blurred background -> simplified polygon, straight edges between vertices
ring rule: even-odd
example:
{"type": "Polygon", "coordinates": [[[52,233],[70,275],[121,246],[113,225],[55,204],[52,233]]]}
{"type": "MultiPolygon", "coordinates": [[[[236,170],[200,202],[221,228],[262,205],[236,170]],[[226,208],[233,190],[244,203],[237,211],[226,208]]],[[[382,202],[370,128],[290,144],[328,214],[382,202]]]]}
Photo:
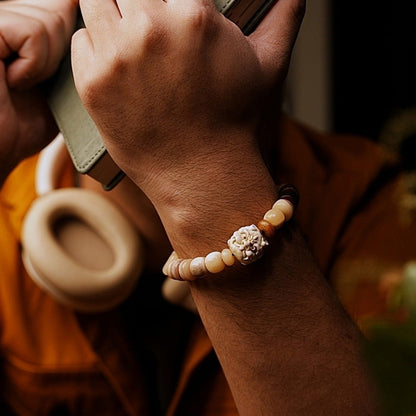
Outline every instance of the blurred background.
{"type": "Polygon", "coordinates": [[[357,2],[336,0],[308,0],[306,15],[293,58],[293,64],[288,80],[288,111],[296,118],[324,131],[333,131],[363,135],[375,140],[390,140],[390,142],[407,141],[405,154],[413,153],[413,160],[416,160],[416,0],[404,0],[368,2],[357,2]]]}
{"type": "MultiPolygon", "coordinates": [[[[365,136],[397,153],[405,170],[404,183],[408,190],[405,203],[412,215],[416,215],[416,0],[408,0],[361,2],[326,0],[309,0],[304,22],[293,57],[292,66],[288,78],[286,107],[288,112],[298,120],[321,130],[365,136]]],[[[366,357],[379,388],[383,416],[416,416],[416,290],[416,261],[408,264],[399,278],[402,282],[391,295],[391,310],[405,312],[406,317],[399,323],[380,320],[371,324],[371,336],[365,344],[366,357]]]]}

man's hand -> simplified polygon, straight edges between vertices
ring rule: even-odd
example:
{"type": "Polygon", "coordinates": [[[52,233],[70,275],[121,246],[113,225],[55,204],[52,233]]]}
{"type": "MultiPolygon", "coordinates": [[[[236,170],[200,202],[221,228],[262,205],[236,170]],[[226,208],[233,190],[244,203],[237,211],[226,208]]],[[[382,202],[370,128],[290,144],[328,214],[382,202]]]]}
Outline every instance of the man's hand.
{"type": "Polygon", "coordinates": [[[78,1],[70,0],[16,0],[0,2],[0,161],[0,184],[14,167],[23,159],[37,152],[51,140],[58,131],[41,92],[36,86],[53,74],[69,45],[75,22],[78,1]]]}
{"type": "Polygon", "coordinates": [[[0,186],[11,171],[21,160],[35,153],[45,146],[57,133],[57,128],[41,91],[34,88],[26,91],[18,91],[9,89],[5,79],[6,73],[4,62],[0,62],[0,186]]]}
{"type": "Polygon", "coordinates": [[[78,0],[15,0],[0,2],[0,58],[7,63],[6,77],[9,88],[27,89],[50,77],[56,70],[63,55],[68,48],[70,39],[74,29],[78,0]]]}
{"type": "MultiPolygon", "coordinates": [[[[86,26],[74,35],[72,52],[75,83],[82,100],[96,123],[111,154],[123,170],[154,200],[168,191],[165,184],[176,182],[175,186],[184,187],[193,183],[193,197],[198,189],[205,191],[208,183],[214,176],[220,181],[225,177],[230,178],[228,171],[250,171],[259,161],[255,131],[270,94],[280,88],[286,73],[292,48],[300,23],[303,11],[303,0],[279,0],[264,21],[250,37],[245,37],[236,25],[229,21],[216,10],[211,0],[142,0],[82,0],[80,4],[86,26]]],[[[230,189],[235,185],[228,182],[230,189]]]]}
{"type": "MultiPolygon", "coordinates": [[[[157,209],[172,246],[181,258],[191,258],[222,249],[233,231],[260,218],[276,199],[276,187],[259,152],[257,130],[264,130],[263,115],[274,97],[276,113],[279,109],[277,103],[304,7],[302,0],[279,0],[254,33],[246,38],[237,27],[217,12],[209,0],[80,0],[86,28],[76,33],[73,39],[73,65],[75,82],[82,100],[96,123],[113,158],[146,194],[157,209]]],[[[193,298],[231,390],[240,415],[374,415],[371,387],[361,356],[360,335],[339,304],[296,227],[287,226],[264,258],[244,268],[234,267],[215,277],[211,276],[190,283],[193,298]]],[[[278,128],[271,131],[277,141],[278,128]]]]}

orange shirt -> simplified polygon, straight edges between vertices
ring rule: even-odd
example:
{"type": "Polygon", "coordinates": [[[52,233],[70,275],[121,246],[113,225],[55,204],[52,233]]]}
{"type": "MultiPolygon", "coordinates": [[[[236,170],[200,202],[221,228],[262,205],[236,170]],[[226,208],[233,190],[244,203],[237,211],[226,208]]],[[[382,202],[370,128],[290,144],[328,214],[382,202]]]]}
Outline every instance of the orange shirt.
{"type": "MultiPolygon", "coordinates": [[[[58,304],[36,286],[28,276],[21,262],[20,229],[25,213],[35,197],[34,174],[37,157],[32,157],[19,165],[6,181],[0,195],[0,316],[1,392],[3,399],[19,415],[45,415],[66,410],[69,414],[98,415],[149,415],[150,411],[141,365],[125,332],[120,310],[97,315],[82,315],[58,304]]],[[[280,143],[271,146],[267,153],[272,159],[272,169],[278,183],[287,182],[298,186],[301,198],[296,218],[320,267],[333,284],[349,313],[363,327],[372,316],[387,315],[385,294],[379,281],[412,258],[416,260],[416,215],[400,204],[405,190],[397,176],[393,159],[370,142],[352,137],[322,135],[286,120],[283,125],[280,143]]],[[[183,355],[183,362],[167,415],[227,416],[238,415],[231,394],[200,320],[196,319],[183,355]]]]}

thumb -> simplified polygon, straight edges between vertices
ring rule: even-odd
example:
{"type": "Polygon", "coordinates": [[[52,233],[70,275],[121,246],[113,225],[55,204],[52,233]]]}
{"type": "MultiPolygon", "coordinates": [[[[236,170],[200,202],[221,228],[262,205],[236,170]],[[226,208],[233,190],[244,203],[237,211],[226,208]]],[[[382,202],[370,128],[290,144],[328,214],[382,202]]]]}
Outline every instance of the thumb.
{"type": "Polygon", "coordinates": [[[289,65],[290,58],[301,24],[305,12],[306,0],[278,0],[253,33],[249,36],[249,40],[253,45],[257,53],[260,62],[266,75],[271,81],[276,79],[283,72],[285,76],[289,65]]]}

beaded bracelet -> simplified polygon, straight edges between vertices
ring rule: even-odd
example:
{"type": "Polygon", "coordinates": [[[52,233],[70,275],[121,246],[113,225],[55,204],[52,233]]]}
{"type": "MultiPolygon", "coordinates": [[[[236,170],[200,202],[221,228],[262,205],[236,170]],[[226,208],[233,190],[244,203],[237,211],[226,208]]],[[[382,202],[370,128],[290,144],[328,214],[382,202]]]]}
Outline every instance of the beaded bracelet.
{"type": "Polygon", "coordinates": [[[226,266],[230,266],[234,265],[236,258],[242,265],[247,265],[261,258],[264,252],[264,248],[269,245],[268,239],[271,239],[274,235],[276,230],[282,227],[284,223],[291,219],[298,204],[299,196],[297,189],[292,185],[285,184],[281,186],[278,192],[278,198],[271,209],[265,213],[263,218],[255,225],[245,226],[234,232],[228,241],[228,248],[223,249],[221,252],[217,251],[212,252],[204,257],[198,257],[191,259],[180,259],[174,250],[169,257],[162,270],[165,275],[175,280],[188,281],[192,281],[202,277],[209,273],[213,274],[222,272],[226,266]]]}

